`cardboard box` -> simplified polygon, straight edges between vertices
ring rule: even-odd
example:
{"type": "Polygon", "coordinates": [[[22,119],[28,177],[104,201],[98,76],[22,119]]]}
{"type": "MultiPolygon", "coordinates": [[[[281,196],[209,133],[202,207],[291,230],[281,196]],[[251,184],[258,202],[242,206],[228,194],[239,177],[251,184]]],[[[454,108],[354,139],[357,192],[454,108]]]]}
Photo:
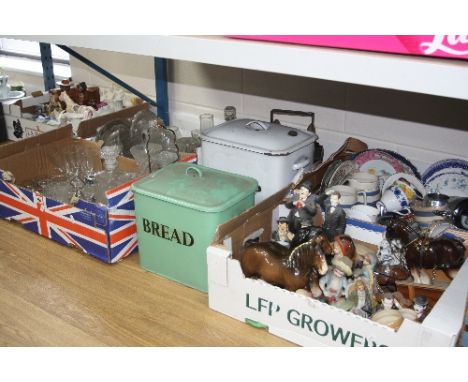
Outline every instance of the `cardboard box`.
{"type": "MultiPolygon", "coordinates": [[[[261,242],[270,240],[273,225],[278,216],[280,204],[288,192],[286,188],[241,215],[218,227],[216,238],[207,251],[209,290],[209,304],[210,308],[242,321],[250,322],[258,326],[266,327],[270,333],[304,346],[320,345],[335,346],[455,346],[463,325],[467,300],[468,280],[468,261],[464,264],[456,277],[447,288],[441,288],[432,301],[437,301],[431,311],[422,323],[411,321],[405,319],[399,329],[395,330],[370,320],[310,298],[271,285],[259,279],[245,278],[239,262],[232,254],[239,254],[246,239],[259,236],[261,242]]],[[[308,176],[317,181],[326,169],[328,160],[324,165],[308,176]]],[[[429,288],[421,285],[408,285],[406,296],[411,297],[417,288],[429,288]]]]}
{"type": "MultiPolygon", "coordinates": [[[[22,186],[36,179],[43,179],[58,172],[47,154],[51,151],[56,153],[65,152],[73,140],[70,126],[26,140],[0,146],[0,217],[21,223],[25,228],[49,238],[61,244],[74,247],[107,263],[113,263],[137,250],[137,243],[133,196],[130,187],[137,178],[107,191],[108,205],[106,206],[80,200],[74,206],[48,198],[36,191],[32,191],[22,186]],[[15,183],[9,182],[9,171],[15,176],[15,183]]],[[[83,145],[91,155],[94,169],[98,170],[102,169],[99,146],[93,142],[80,140],[79,144],[83,145]]],[[[127,158],[119,157],[119,169],[137,173],[136,161],[127,158]]]]}
{"type": "MultiPolygon", "coordinates": [[[[7,136],[9,140],[16,141],[36,136],[62,127],[55,121],[48,123],[38,122],[27,118],[27,115],[33,113],[36,106],[48,102],[50,98],[50,93],[34,92],[31,96],[25,97],[12,103],[4,105],[5,120],[7,131],[7,136]]],[[[100,115],[92,119],[72,121],[73,131],[78,137],[86,138],[95,136],[98,128],[111,121],[117,119],[129,118],[136,114],[137,112],[148,108],[147,102],[142,104],[120,110],[116,112],[100,115]]]]}
{"type": "Polygon", "coordinates": [[[405,320],[397,331],[372,321],[321,302],[271,285],[259,280],[244,278],[239,261],[233,259],[231,250],[222,244],[208,247],[209,301],[210,308],[242,321],[251,321],[265,325],[270,333],[304,346],[400,346],[455,346],[464,322],[468,282],[468,262],[466,262],[454,280],[441,296],[432,310],[422,323],[405,320]]]}

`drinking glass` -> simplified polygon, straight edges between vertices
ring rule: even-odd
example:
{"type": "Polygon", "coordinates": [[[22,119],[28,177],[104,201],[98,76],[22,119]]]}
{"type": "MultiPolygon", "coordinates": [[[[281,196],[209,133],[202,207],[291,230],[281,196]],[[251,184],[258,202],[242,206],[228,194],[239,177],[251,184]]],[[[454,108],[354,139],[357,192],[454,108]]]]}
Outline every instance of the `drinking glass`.
{"type": "Polygon", "coordinates": [[[214,127],[214,118],[213,114],[209,113],[204,113],[199,116],[200,118],[200,129],[201,133],[203,133],[208,129],[214,127]]]}

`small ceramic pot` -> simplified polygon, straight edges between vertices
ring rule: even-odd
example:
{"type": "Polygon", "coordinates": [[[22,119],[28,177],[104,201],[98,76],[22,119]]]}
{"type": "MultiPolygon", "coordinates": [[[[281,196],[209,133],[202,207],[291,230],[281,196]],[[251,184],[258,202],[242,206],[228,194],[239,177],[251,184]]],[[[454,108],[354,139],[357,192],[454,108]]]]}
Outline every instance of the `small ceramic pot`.
{"type": "Polygon", "coordinates": [[[399,310],[390,309],[388,310],[382,310],[374,314],[371,318],[371,320],[394,329],[398,329],[401,325],[404,319],[402,315],[399,310]]]}
{"type": "Polygon", "coordinates": [[[414,212],[414,216],[415,220],[422,229],[427,228],[433,223],[437,221],[442,221],[446,219],[442,216],[437,214],[438,211],[447,211],[447,206],[442,207],[438,207],[424,206],[424,204],[417,201],[411,205],[414,212]]]}
{"type": "Polygon", "coordinates": [[[406,308],[402,308],[404,309],[400,309],[399,311],[402,315],[404,319],[407,319],[413,321],[417,321],[417,316],[416,312],[412,309],[406,308]]]}

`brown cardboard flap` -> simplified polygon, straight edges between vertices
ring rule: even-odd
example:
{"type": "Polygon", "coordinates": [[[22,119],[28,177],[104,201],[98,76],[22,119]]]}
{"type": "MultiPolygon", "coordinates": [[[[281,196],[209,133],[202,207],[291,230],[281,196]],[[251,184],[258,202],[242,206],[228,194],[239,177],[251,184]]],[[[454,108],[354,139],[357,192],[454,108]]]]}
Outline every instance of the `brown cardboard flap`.
{"type": "Polygon", "coordinates": [[[70,138],[72,135],[72,125],[67,125],[61,128],[29,138],[18,141],[5,144],[0,146],[0,158],[5,158],[9,156],[29,150],[37,146],[42,146],[48,144],[52,142],[61,140],[65,138],[70,138]]]}
{"type": "MultiPolygon", "coordinates": [[[[246,237],[263,227],[263,232],[260,237],[260,241],[269,241],[271,237],[272,229],[271,225],[273,217],[273,210],[281,203],[287,195],[290,189],[297,185],[291,184],[284,188],[250,209],[225,223],[218,226],[213,240],[213,244],[221,244],[225,238],[231,237],[232,247],[232,253],[237,254],[240,250],[246,237]]],[[[367,149],[367,145],[362,141],[352,138],[348,138],[340,148],[328,158],[328,159],[312,172],[305,174],[299,183],[305,180],[310,180],[318,188],[321,182],[323,176],[329,165],[336,159],[346,159],[352,154],[367,149]]],[[[314,219],[314,224],[320,227],[323,223],[321,213],[317,213],[314,219]]]]}
{"type": "Polygon", "coordinates": [[[119,111],[108,114],[80,122],[79,126],[77,130],[77,134],[79,137],[86,138],[96,136],[98,128],[109,122],[119,119],[123,119],[132,117],[139,111],[147,109],[149,106],[146,102],[138,105],[123,109],[119,111]]]}
{"type": "Polygon", "coordinates": [[[68,137],[63,139],[49,143],[45,145],[33,147],[27,151],[21,152],[5,158],[0,159],[0,169],[12,172],[18,185],[26,185],[33,181],[62,175],[67,168],[71,168],[70,163],[70,158],[86,158],[88,164],[93,171],[98,171],[102,170],[99,146],[94,142],[83,140],[78,140],[68,137]],[[75,152],[81,153],[79,155],[71,155],[75,152]]]}
{"type": "Polygon", "coordinates": [[[324,162],[311,172],[304,174],[303,178],[297,183],[299,184],[303,181],[311,181],[314,186],[314,189],[317,190],[320,186],[322,180],[329,165],[334,161],[338,159],[345,160],[355,153],[367,150],[368,147],[367,144],[355,138],[350,137],[345,140],[343,145],[335,152],[324,162]]]}
{"type": "MultiPolygon", "coordinates": [[[[213,243],[220,243],[230,234],[242,227],[244,233],[245,223],[252,220],[253,217],[258,216],[264,216],[270,214],[277,205],[280,204],[287,194],[289,190],[289,185],[278,192],[272,195],[260,203],[237,216],[225,223],[218,226],[214,238],[213,243]]],[[[272,226],[269,222],[268,225],[272,226]]],[[[270,223],[271,221],[271,215],[270,217],[270,223]]]]}
{"type": "MultiPolygon", "coordinates": [[[[82,139],[75,139],[71,137],[72,133],[72,125],[37,136],[0,147],[0,169],[12,172],[18,185],[27,185],[33,181],[63,175],[63,172],[74,167],[70,165],[70,160],[74,158],[79,161],[87,160],[82,164],[88,166],[91,172],[101,171],[103,167],[100,155],[100,144],[95,142],[82,139]],[[72,155],[75,151],[79,155],[72,155]],[[3,150],[5,146],[7,149],[3,150]]],[[[139,169],[135,160],[123,157],[118,157],[118,167],[124,171],[138,173],[139,169]]]]}

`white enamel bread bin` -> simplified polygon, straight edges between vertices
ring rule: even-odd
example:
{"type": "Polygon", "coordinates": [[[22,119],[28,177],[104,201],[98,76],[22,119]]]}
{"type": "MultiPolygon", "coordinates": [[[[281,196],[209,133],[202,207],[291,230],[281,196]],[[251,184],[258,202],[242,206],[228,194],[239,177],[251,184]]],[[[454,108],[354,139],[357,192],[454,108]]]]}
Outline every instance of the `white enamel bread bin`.
{"type": "Polygon", "coordinates": [[[205,166],[255,178],[259,184],[259,190],[256,194],[255,200],[256,204],[288,185],[301,170],[308,171],[312,168],[314,155],[314,143],[318,138],[315,133],[288,127],[277,123],[272,123],[250,119],[238,119],[223,123],[207,130],[202,133],[201,159],[199,163],[205,166]]]}

